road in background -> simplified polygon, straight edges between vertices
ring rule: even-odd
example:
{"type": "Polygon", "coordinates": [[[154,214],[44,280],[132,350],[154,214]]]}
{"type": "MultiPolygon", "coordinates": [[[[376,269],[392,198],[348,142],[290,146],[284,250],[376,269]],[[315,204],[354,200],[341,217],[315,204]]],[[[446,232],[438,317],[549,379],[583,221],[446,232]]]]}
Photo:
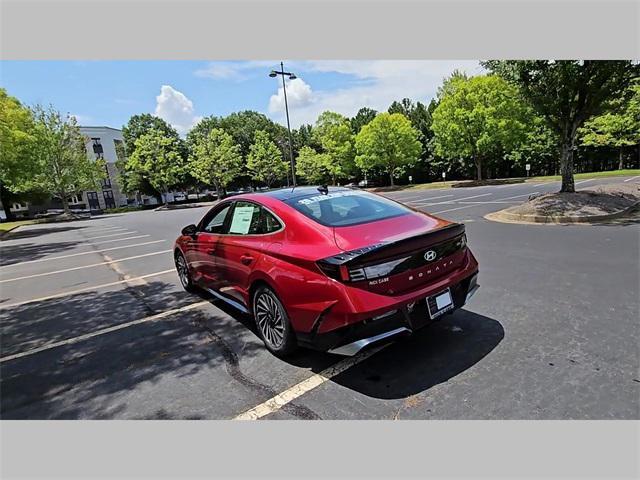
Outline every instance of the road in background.
{"type": "MultiPolygon", "coordinates": [[[[233,418],[247,411],[260,411],[260,418],[346,419],[357,418],[633,419],[639,417],[639,394],[638,253],[640,220],[632,218],[595,225],[525,225],[488,222],[482,215],[519,203],[531,194],[558,191],[559,181],[450,189],[415,189],[386,193],[390,197],[434,214],[466,224],[470,246],[480,263],[480,291],[466,307],[410,337],[351,363],[339,356],[303,351],[284,362],[268,353],[254,332],[250,319],[211,299],[183,292],[174,270],[171,249],[181,227],[199,220],[208,208],[135,212],[61,224],[41,224],[22,227],[0,244],[0,303],[2,418],[233,418]],[[282,408],[270,408],[284,391],[288,400],[282,408]]],[[[577,189],[639,179],[616,177],[577,181],[577,189]]]]}

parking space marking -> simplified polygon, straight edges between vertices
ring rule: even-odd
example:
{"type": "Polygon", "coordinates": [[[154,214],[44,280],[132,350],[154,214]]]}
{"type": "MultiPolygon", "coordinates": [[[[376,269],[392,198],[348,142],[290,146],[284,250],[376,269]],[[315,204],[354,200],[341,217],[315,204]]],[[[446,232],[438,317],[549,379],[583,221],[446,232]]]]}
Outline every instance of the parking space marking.
{"type": "Polygon", "coordinates": [[[425,198],[425,197],[418,199],[406,201],[405,203],[412,204],[427,203],[431,201],[432,200],[444,198],[453,197],[454,195],[450,194],[452,195],[445,195],[433,197],[425,198]]]}
{"type": "Polygon", "coordinates": [[[155,252],[148,253],[119,259],[106,261],[80,266],[40,273],[0,280],[0,284],[5,283],[22,280],[51,275],[95,267],[117,263],[140,258],[162,254],[172,252],[172,249],[168,249],[155,252]]]}
{"type": "Polygon", "coordinates": [[[447,212],[454,211],[471,207],[480,205],[478,204],[473,204],[469,205],[465,205],[461,207],[453,208],[445,210],[434,212],[430,212],[428,213],[437,214],[445,213],[447,212]]]}
{"type": "Polygon", "coordinates": [[[102,238],[115,237],[113,236],[125,235],[135,233],[137,233],[137,231],[124,231],[124,232],[106,235],[99,236],[93,237],[87,237],[86,240],[93,240],[102,238]]]}
{"type": "Polygon", "coordinates": [[[537,191],[532,192],[518,195],[513,195],[515,196],[501,198],[497,199],[497,200],[501,201],[506,200],[533,195],[540,193],[537,191]]]}
{"type": "Polygon", "coordinates": [[[108,248],[104,249],[87,251],[88,252],[82,252],[53,257],[49,257],[40,259],[26,261],[0,266],[0,269],[5,268],[24,265],[27,264],[38,263],[47,261],[63,259],[73,257],[91,254],[99,253],[121,249],[149,245],[164,242],[167,240],[156,240],[134,244],[108,248]]]}
{"type": "Polygon", "coordinates": [[[13,308],[14,307],[37,302],[60,298],[67,296],[117,285],[127,283],[143,280],[147,278],[154,277],[176,272],[174,268],[136,277],[132,277],[116,281],[103,284],[86,287],[79,289],[41,297],[8,304],[0,304],[0,310],[13,308]]]}
{"type": "Polygon", "coordinates": [[[115,239],[101,241],[95,242],[100,244],[116,242],[127,240],[137,239],[142,238],[150,237],[152,235],[146,234],[144,235],[132,236],[130,237],[115,239]]]}
{"type": "Polygon", "coordinates": [[[596,180],[597,179],[586,179],[588,180],[583,180],[575,183],[575,185],[579,185],[584,183],[596,180]]]}
{"type": "Polygon", "coordinates": [[[136,325],[149,322],[168,317],[168,316],[187,311],[209,304],[209,301],[200,301],[182,307],[166,311],[136,320],[101,329],[96,331],[46,345],[28,350],[3,357],[0,357],[0,363],[6,362],[56,348],[62,346],[74,344],[85,340],[106,334],[136,325]]]}
{"type": "Polygon", "coordinates": [[[360,353],[352,357],[345,358],[332,366],[304,380],[273,397],[259,405],[236,416],[233,420],[257,420],[269,414],[277,411],[287,404],[305,394],[318,387],[335,376],[360,363],[390,345],[386,344],[379,347],[373,348],[360,353]]]}
{"type": "Polygon", "coordinates": [[[482,197],[486,196],[493,195],[493,193],[484,193],[486,194],[482,194],[466,197],[439,202],[427,202],[422,206],[430,206],[446,204],[450,204],[458,202],[465,200],[482,197]]]}

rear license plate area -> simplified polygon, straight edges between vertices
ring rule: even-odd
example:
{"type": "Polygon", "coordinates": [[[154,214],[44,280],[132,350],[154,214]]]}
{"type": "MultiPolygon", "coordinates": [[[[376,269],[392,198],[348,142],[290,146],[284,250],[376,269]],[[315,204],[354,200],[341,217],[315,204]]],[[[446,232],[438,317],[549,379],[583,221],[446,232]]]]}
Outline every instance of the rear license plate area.
{"type": "Polygon", "coordinates": [[[427,306],[428,313],[430,318],[433,319],[437,318],[445,313],[454,309],[454,306],[450,290],[448,287],[447,289],[429,297],[428,297],[426,302],[427,306]]]}

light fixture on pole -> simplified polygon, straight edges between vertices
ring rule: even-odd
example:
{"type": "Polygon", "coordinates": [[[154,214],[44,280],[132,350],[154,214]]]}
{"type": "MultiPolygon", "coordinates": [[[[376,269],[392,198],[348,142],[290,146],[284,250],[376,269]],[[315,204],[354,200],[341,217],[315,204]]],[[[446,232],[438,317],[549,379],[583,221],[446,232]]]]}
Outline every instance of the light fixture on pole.
{"type": "Polygon", "coordinates": [[[289,145],[289,152],[291,168],[292,184],[294,188],[296,185],[295,168],[293,156],[293,151],[292,140],[289,116],[287,99],[286,88],[285,76],[292,80],[297,79],[296,75],[290,72],[284,71],[284,66],[282,61],[280,71],[272,70],[269,74],[270,77],[274,78],[281,74],[282,78],[283,90],[284,95],[286,116],[287,122],[289,145]]]}

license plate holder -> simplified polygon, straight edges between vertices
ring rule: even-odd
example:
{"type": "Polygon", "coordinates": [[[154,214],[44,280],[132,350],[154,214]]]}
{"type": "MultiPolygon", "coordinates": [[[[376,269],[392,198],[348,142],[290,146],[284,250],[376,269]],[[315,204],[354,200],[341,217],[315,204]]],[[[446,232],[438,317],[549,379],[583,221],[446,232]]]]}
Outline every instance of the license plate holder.
{"type": "Polygon", "coordinates": [[[434,319],[437,318],[445,313],[454,309],[454,305],[450,290],[449,288],[448,288],[436,294],[426,298],[427,308],[430,319],[434,319]]]}

